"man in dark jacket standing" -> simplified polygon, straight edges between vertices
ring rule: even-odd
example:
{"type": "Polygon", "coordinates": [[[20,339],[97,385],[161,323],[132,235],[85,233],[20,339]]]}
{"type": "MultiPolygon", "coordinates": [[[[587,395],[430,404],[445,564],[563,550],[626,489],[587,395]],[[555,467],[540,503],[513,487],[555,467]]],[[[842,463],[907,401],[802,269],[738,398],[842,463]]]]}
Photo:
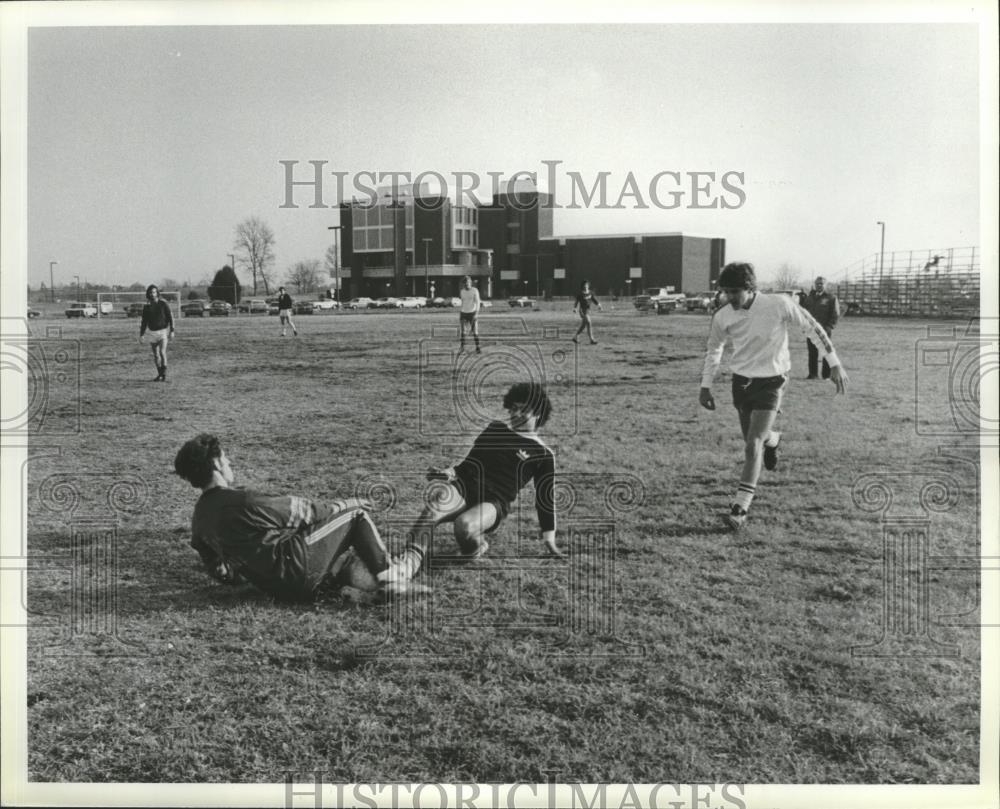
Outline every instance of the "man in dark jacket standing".
{"type": "MultiPolygon", "coordinates": [[[[839,319],[839,304],[836,296],[826,291],[825,286],[825,278],[821,276],[815,279],[813,288],[802,301],[802,305],[823,328],[828,336],[830,336],[839,319]]],[[[818,379],[818,350],[811,341],[807,341],[808,357],[808,379],[818,379]]],[[[822,379],[830,379],[830,367],[825,358],[822,362],[822,379]]]]}

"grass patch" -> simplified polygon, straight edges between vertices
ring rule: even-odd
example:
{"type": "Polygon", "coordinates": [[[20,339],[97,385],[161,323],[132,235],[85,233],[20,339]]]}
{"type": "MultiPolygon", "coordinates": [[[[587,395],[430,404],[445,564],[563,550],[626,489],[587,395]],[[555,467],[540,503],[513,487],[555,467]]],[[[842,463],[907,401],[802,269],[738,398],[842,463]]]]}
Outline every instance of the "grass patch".
{"type": "MultiPolygon", "coordinates": [[[[426,359],[455,346],[437,334],[455,327],[454,313],[344,314],[300,318],[300,337],[280,339],[275,318],[184,319],[170,353],[170,382],[155,385],[148,349],[135,343],[136,324],[124,320],[62,324],[64,337],[81,340],[82,431],[49,442],[60,454],[34,457],[28,469],[29,605],[29,776],[36,781],[275,782],[289,771],[324,770],[329,780],[362,781],[576,781],[588,782],[977,783],[980,681],[975,572],[930,571],[931,635],[958,648],[956,657],[855,657],[850,650],[882,635],[882,526],[879,513],[859,509],[852,495],[855,480],[877,471],[904,488],[914,475],[941,474],[956,480],[962,494],[949,510],[930,514],[929,553],[934,558],[977,554],[977,461],[940,454],[939,439],[917,435],[914,420],[915,347],[925,325],[914,321],[846,320],[835,336],[852,381],[849,397],[832,397],[832,385],[803,381],[806,348],[793,348],[794,373],[785,403],[781,467],[763,477],[749,527],[738,536],[723,531],[720,518],[739,474],[742,450],[725,380],[717,382],[718,412],[700,411],[696,399],[708,317],[691,315],[650,318],[619,310],[596,318],[600,346],[570,349],[575,321],[567,310],[547,310],[516,318],[503,312],[483,316],[484,355],[443,363],[426,359]],[[197,493],[171,473],[180,443],[201,430],[220,434],[242,485],[327,498],[390,490],[377,521],[394,542],[419,508],[420,480],[427,465],[459,458],[488,410],[499,415],[503,389],[530,366],[527,351],[546,367],[556,408],[548,438],[575,499],[560,514],[560,541],[572,547],[569,567],[540,558],[530,491],[497,534],[489,557],[473,569],[435,560],[432,599],[393,611],[333,603],[281,606],[250,589],[218,586],[201,573],[186,534],[197,493]],[[74,627],[73,531],[88,518],[114,527],[117,554],[112,577],[89,588],[114,606],[114,625],[74,627]],[[107,510],[107,486],[119,478],[136,481],[140,500],[116,514],[107,510]],[[52,507],[52,476],[65,476],[80,493],[75,511],[52,507]],[[607,486],[626,477],[642,496],[617,502],[607,486]],[[582,538],[611,530],[613,561],[582,538]],[[477,415],[466,423],[456,395],[477,415]]],[[[97,560],[82,556],[75,573],[98,578],[97,560]]],[[[447,529],[437,550],[454,549],[447,529]]],[[[918,508],[903,497],[893,508],[918,508]]]]}

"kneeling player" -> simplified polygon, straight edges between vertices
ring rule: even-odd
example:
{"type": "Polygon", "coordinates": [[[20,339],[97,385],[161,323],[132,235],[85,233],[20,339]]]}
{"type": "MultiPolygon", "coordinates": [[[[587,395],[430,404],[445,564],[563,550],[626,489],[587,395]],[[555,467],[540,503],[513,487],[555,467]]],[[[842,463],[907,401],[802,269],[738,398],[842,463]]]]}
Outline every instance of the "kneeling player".
{"type": "Polygon", "coordinates": [[[556,520],[553,501],[554,455],[537,434],[551,414],[551,403],[543,387],[532,382],[512,385],[502,402],[509,415],[508,423],[494,421],[477,437],[466,458],[456,465],[445,468],[431,467],[427,475],[428,480],[441,480],[449,483],[432,503],[426,506],[414,524],[406,550],[379,579],[389,581],[408,581],[419,569],[424,556],[432,544],[434,527],[452,521],[456,541],[463,556],[470,560],[484,556],[490,545],[485,537],[496,530],[509,512],[511,505],[529,479],[533,481],[542,543],[552,555],[563,556],[555,542],[556,520]]]}
{"type": "Polygon", "coordinates": [[[233,585],[245,580],[282,600],[309,601],[322,589],[346,588],[389,596],[406,592],[427,592],[398,577],[387,587],[376,580],[389,566],[389,556],[363,500],[350,499],[322,505],[295,495],[276,495],[233,487],[234,477],[230,462],[215,436],[202,434],[184,444],[175,458],[175,472],[202,492],[192,516],[192,546],[198,551],[211,577],[233,585]]]}

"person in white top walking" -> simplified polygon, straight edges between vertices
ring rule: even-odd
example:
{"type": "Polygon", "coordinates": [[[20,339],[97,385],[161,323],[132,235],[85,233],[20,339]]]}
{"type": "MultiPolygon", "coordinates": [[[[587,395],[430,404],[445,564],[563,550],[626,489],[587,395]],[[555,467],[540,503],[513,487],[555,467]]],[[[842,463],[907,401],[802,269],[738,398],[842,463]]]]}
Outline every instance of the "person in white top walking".
{"type": "Polygon", "coordinates": [[[478,328],[478,316],[482,303],[478,289],[474,287],[470,276],[465,276],[463,280],[463,286],[460,292],[461,305],[460,312],[460,352],[464,351],[467,325],[471,327],[471,332],[475,342],[477,354],[481,352],[478,328]]]}
{"type": "Polygon", "coordinates": [[[830,377],[836,387],[836,393],[845,393],[848,379],[827,333],[815,319],[785,294],[767,295],[757,292],[753,265],[746,263],[731,263],[724,267],[719,277],[718,288],[726,294],[729,302],[714,314],[706,349],[699,399],[701,406],[709,410],[716,409],[711,387],[727,343],[732,346],[731,369],[733,402],[739,413],[741,429],[745,442],[745,459],[739,486],[730,510],[724,517],[725,522],[736,531],[745,524],[762,466],[769,470],[777,468],[780,436],[773,428],[791,366],[788,344],[788,327],[795,326],[814,345],[830,367],[830,377]]]}

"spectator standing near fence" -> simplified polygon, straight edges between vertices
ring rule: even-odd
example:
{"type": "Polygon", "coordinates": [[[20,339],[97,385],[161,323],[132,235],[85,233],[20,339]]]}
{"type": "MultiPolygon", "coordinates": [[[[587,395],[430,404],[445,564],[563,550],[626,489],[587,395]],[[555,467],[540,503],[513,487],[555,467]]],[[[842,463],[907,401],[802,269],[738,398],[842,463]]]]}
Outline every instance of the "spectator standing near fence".
{"type": "MultiPolygon", "coordinates": [[[[815,280],[812,290],[802,300],[802,305],[823,328],[828,336],[830,336],[840,317],[838,297],[825,290],[825,277],[819,276],[815,280]]],[[[807,340],[808,360],[808,380],[818,379],[819,361],[818,351],[812,342],[807,340]]],[[[822,362],[822,379],[830,379],[831,371],[828,361],[824,358],[822,362]]]]}

